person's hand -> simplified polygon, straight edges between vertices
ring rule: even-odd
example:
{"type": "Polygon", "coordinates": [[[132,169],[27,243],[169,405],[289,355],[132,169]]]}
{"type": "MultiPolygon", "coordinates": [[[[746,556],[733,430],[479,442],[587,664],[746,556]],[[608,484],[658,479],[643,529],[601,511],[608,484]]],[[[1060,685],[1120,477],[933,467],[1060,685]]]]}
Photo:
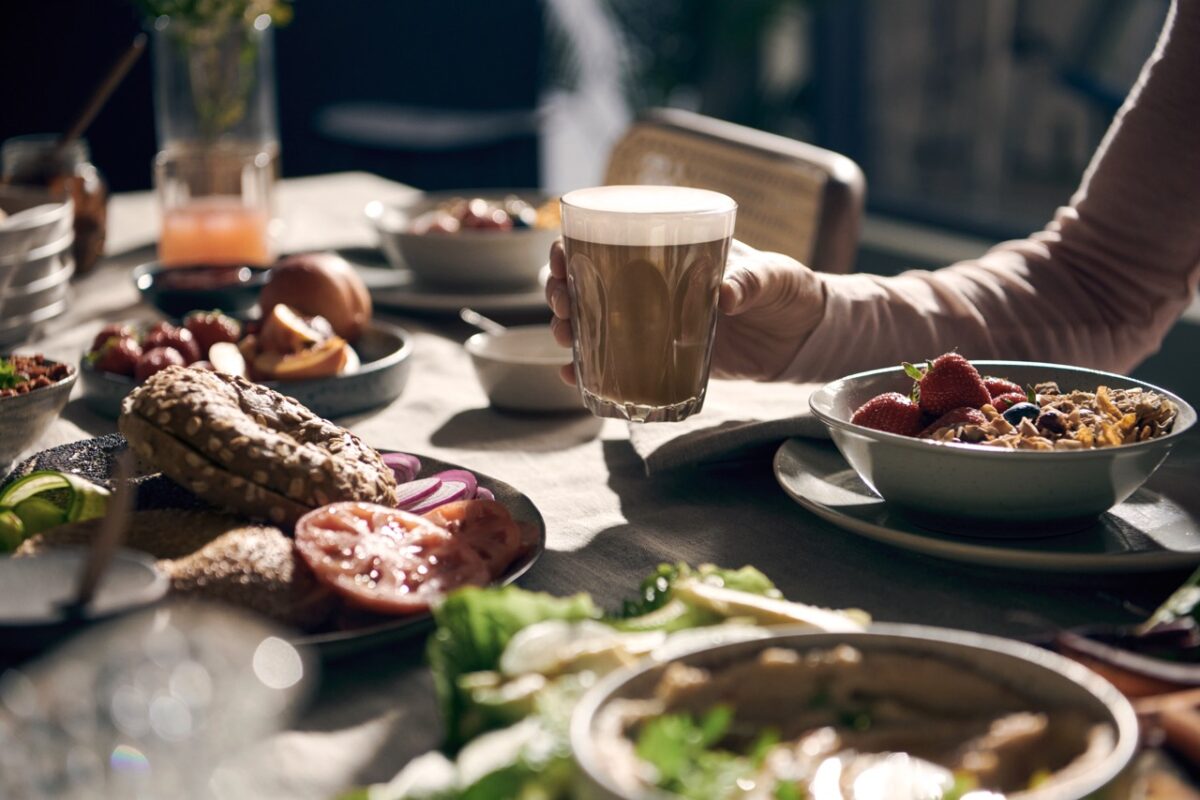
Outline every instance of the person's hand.
{"type": "MultiPolygon", "coordinates": [[[[775,379],[790,364],[799,349],[822,318],[824,310],[824,287],[815,273],[791,257],[756,250],[735,240],[732,244],[719,294],[718,306],[721,314],[718,319],[711,368],[716,376],[765,380],[775,379]]],[[[551,326],[556,342],[565,347],[571,346],[570,306],[566,280],[566,261],[562,243],[558,240],[550,250],[550,276],[545,289],[547,301],[554,315],[551,326]]],[[[563,367],[563,380],[575,383],[573,364],[563,367]]]]}

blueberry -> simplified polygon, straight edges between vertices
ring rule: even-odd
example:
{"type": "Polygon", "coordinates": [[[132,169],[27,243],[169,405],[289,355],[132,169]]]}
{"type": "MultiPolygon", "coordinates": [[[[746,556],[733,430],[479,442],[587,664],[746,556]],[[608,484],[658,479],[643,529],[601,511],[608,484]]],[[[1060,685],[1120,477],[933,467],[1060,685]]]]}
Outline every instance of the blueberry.
{"type": "Polygon", "coordinates": [[[1028,402],[1024,402],[1013,405],[1003,412],[1003,416],[1006,421],[1015,426],[1019,424],[1023,418],[1033,420],[1037,418],[1041,412],[1041,408],[1037,405],[1028,402]]]}

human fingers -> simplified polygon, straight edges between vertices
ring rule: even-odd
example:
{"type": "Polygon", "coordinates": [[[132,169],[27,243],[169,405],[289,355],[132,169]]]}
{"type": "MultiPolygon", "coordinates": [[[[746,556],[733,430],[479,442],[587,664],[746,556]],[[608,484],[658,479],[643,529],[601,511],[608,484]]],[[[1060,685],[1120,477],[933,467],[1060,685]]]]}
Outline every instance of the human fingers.
{"type": "Polygon", "coordinates": [[[575,372],[574,364],[567,364],[560,368],[560,378],[566,384],[574,386],[577,382],[575,372]]]}
{"type": "Polygon", "coordinates": [[[570,318],[570,305],[566,282],[562,279],[552,277],[547,280],[545,288],[545,297],[548,305],[556,318],[566,320],[570,318]]]}
{"type": "Polygon", "coordinates": [[[572,347],[572,331],[570,321],[554,317],[551,321],[551,328],[552,334],[557,344],[563,347],[572,347]]]}
{"type": "Polygon", "coordinates": [[[809,269],[794,259],[777,253],[760,252],[747,248],[746,252],[730,256],[720,290],[718,304],[721,311],[728,316],[735,316],[753,310],[779,310],[809,299],[817,290],[817,280],[809,269]]]}
{"type": "Polygon", "coordinates": [[[730,260],[719,290],[718,307],[723,314],[734,316],[754,307],[763,291],[763,283],[762,276],[753,262],[747,259],[730,260]]]}
{"type": "Polygon", "coordinates": [[[551,276],[555,278],[562,279],[566,279],[566,260],[564,247],[561,239],[557,239],[551,244],[549,263],[551,276]]]}

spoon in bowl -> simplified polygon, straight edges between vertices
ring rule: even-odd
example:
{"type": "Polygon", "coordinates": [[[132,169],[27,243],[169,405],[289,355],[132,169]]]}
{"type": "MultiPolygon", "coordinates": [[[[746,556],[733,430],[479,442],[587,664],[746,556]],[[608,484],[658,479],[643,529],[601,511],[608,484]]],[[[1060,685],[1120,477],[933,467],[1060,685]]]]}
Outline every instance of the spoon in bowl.
{"type": "Polygon", "coordinates": [[[468,307],[464,307],[460,309],[460,318],[465,322],[485,332],[494,336],[503,334],[507,330],[505,326],[491,319],[468,307]]]}

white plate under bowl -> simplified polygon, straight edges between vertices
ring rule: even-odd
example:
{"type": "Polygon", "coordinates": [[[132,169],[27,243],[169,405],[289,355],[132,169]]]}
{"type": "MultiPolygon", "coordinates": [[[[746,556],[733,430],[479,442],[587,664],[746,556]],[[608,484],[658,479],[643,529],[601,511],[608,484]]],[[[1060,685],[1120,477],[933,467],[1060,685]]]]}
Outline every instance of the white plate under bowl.
{"type": "Polygon", "coordinates": [[[974,538],[968,525],[953,533],[942,533],[920,527],[873,493],[852,470],[832,443],[827,441],[793,438],[782,444],[774,459],[774,471],[779,484],[797,503],[837,527],[890,545],[936,557],[989,566],[1070,573],[1126,573],[1181,569],[1200,564],[1200,499],[1195,490],[1195,479],[1200,470],[1200,437],[1192,436],[1181,442],[1173,456],[1132,496],[1100,516],[1093,526],[1068,534],[1032,538],[974,538]]]}
{"type": "Polygon", "coordinates": [[[530,312],[544,309],[549,317],[543,287],[549,275],[548,267],[542,267],[537,284],[528,288],[512,291],[489,292],[485,291],[460,292],[421,283],[410,270],[378,266],[350,258],[352,264],[366,285],[374,303],[380,308],[433,313],[457,313],[462,307],[469,307],[486,314],[530,312]]]}

